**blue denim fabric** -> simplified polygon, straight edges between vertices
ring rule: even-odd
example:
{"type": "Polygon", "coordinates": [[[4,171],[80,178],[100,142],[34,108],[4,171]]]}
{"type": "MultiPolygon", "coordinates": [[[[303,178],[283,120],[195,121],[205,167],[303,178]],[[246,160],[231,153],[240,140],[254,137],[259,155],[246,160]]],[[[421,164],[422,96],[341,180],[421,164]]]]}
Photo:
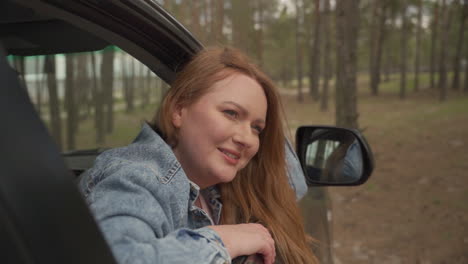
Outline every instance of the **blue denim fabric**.
{"type": "Polygon", "coordinates": [[[308,188],[302,167],[298,158],[290,142],[286,140],[285,152],[287,164],[287,169],[289,180],[290,185],[295,191],[296,195],[296,199],[299,200],[304,197],[308,190],[308,188]]]}
{"type": "MultiPolygon", "coordinates": [[[[215,224],[203,211],[193,204],[199,193],[199,187],[189,181],[169,146],[146,123],[134,142],[128,146],[107,151],[98,156],[93,167],[85,175],[80,182],[80,187],[114,255],[119,263],[230,263],[231,259],[218,234],[206,226],[215,224]]],[[[218,220],[222,204],[213,202],[217,197],[209,197],[210,204],[219,206],[213,212],[214,219],[218,220]]]]}
{"type": "MultiPolygon", "coordinates": [[[[163,140],[152,128],[145,124],[133,143],[128,146],[109,150],[98,156],[93,167],[86,172],[79,185],[114,255],[119,263],[231,263],[231,259],[218,234],[206,226],[218,224],[222,208],[216,186],[201,191],[197,185],[190,182],[169,146],[163,140]],[[193,204],[199,195],[204,195],[212,210],[213,220],[202,210],[193,204]]],[[[307,188],[303,174],[296,156],[289,145],[287,152],[290,174],[290,183],[301,196],[307,188]]]]}
{"type": "Polygon", "coordinates": [[[343,180],[347,182],[354,182],[361,178],[363,171],[363,164],[361,148],[358,141],[355,139],[353,143],[348,147],[343,163],[343,180]]]}

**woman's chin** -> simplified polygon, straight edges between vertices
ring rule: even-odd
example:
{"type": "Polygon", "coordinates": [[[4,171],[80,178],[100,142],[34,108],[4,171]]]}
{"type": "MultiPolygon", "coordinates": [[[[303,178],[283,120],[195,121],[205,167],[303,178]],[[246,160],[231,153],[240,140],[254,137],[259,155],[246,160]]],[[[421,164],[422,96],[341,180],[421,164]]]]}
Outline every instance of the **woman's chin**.
{"type": "Polygon", "coordinates": [[[219,184],[220,183],[228,183],[232,181],[235,177],[237,173],[220,173],[222,174],[218,174],[216,178],[217,178],[219,184]]]}

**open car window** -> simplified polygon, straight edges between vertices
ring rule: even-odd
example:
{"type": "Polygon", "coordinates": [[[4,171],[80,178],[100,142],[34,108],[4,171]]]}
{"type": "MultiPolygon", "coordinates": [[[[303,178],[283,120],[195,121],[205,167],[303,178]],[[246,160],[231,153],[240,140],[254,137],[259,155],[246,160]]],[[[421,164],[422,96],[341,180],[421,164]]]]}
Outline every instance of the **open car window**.
{"type": "Polygon", "coordinates": [[[31,100],[34,104],[37,112],[62,151],[66,152],[89,149],[103,149],[125,145],[130,143],[140,128],[142,122],[151,120],[157,109],[162,97],[168,86],[146,66],[116,46],[108,45],[102,50],[75,53],[28,56],[8,56],[9,63],[17,72],[23,86],[27,91],[31,100]]]}

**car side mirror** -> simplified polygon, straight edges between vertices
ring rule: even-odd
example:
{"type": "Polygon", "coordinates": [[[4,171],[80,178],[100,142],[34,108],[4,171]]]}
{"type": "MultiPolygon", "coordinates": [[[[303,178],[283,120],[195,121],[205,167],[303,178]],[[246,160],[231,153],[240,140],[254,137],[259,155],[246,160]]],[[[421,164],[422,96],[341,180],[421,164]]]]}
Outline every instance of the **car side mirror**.
{"type": "Polygon", "coordinates": [[[306,181],[309,186],[316,185],[328,186],[343,185],[360,185],[367,181],[373,171],[374,165],[374,160],[372,152],[367,142],[360,132],[356,130],[335,127],[319,126],[305,126],[299,128],[296,133],[296,150],[304,172],[306,177],[306,181]]]}

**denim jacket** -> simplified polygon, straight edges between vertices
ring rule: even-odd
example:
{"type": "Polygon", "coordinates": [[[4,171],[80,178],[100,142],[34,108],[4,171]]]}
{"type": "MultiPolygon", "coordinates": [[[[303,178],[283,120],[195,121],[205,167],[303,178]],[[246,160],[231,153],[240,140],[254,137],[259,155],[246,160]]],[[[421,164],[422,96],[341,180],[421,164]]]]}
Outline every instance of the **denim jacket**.
{"type": "MultiPolygon", "coordinates": [[[[231,259],[220,237],[215,231],[205,226],[218,224],[222,207],[216,187],[208,188],[200,192],[199,187],[188,179],[170,147],[149,125],[145,124],[133,143],[128,146],[109,150],[98,156],[93,167],[86,172],[79,185],[118,263],[231,263],[231,259]],[[199,195],[203,194],[212,210],[212,219],[193,203],[199,195]]],[[[295,189],[302,184],[303,175],[301,170],[298,180],[289,180],[295,189]]]]}

